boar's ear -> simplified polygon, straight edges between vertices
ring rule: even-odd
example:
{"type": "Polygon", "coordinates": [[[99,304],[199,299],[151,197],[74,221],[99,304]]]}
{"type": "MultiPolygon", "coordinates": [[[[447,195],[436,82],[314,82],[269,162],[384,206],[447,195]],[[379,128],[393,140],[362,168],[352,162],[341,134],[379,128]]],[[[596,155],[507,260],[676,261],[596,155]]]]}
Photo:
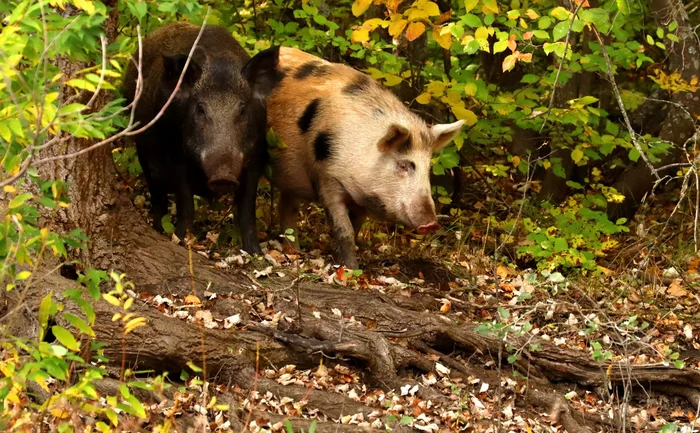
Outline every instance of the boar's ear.
{"type": "Polygon", "coordinates": [[[243,67],[241,72],[244,78],[250,83],[256,97],[263,99],[273,90],[276,85],[284,76],[278,71],[279,55],[280,46],[275,46],[257,54],[243,67]]]}
{"type": "Polygon", "coordinates": [[[464,120],[460,120],[450,124],[437,124],[432,126],[430,130],[433,139],[432,150],[435,153],[443,149],[446,145],[450,143],[459,132],[464,123],[464,120]]]}
{"type": "MultiPolygon", "coordinates": [[[[175,88],[185,66],[187,61],[188,55],[184,54],[178,54],[173,56],[163,56],[164,80],[164,84],[168,90],[172,92],[175,88]]],[[[180,88],[183,92],[189,90],[199,79],[202,73],[201,67],[193,55],[190,61],[186,71],[180,88]]]]}
{"type": "Polygon", "coordinates": [[[378,143],[378,147],[381,152],[398,151],[410,138],[408,129],[398,124],[392,124],[389,128],[387,132],[378,143]]]}

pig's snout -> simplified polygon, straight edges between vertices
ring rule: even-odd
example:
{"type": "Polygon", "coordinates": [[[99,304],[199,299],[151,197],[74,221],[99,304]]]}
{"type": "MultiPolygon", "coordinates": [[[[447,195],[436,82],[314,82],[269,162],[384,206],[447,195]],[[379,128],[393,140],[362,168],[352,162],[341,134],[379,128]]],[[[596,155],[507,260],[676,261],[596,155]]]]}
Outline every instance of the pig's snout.
{"type": "Polygon", "coordinates": [[[239,179],[242,173],[243,161],[242,155],[224,155],[220,154],[206,155],[209,157],[203,161],[206,175],[207,173],[207,184],[209,189],[216,194],[220,194],[231,193],[235,191],[239,184],[239,179]]]}
{"type": "Polygon", "coordinates": [[[421,234],[422,235],[433,233],[438,229],[440,228],[440,224],[435,221],[430,222],[430,223],[422,225],[416,228],[417,233],[421,234]]]}
{"type": "Polygon", "coordinates": [[[238,187],[239,183],[234,177],[230,176],[222,176],[220,177],[216,177],[209,179],[208,184],[209,189],[213,192],[223,194],[229,192],[233,192],[238,187]]]}

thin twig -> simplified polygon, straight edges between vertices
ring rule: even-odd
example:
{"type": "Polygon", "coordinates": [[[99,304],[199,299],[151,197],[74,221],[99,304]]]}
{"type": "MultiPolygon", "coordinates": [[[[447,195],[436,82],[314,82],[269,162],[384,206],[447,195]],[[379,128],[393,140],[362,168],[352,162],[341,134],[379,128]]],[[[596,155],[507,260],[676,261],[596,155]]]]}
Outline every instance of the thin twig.
{"type": "Polygon", "coordinates": [[[624,106],[619,89],[618,88],[614,76],[612,63],[605,46],[599,33],[595,27],[591,27],[601,47],[601,52],[605,60],[608,71],[608,76],[619,107],[623,116],[624,122],[632,141],[633,145],[647,166],[654,177],[660,182],[661,178],[658,172],[651,163],[643,150],[637,140],[637,136],[632,126],[627,112],[624,106]]]}
{"type": "Polygon", "coordinates": [[[585,2],[584,0],[578,0],[579,2],[574,12],[566,35],[565,44],[565,49],[560,62],[555,79],[550,100],[545,118],[539,132],[542,133],[546,124],[552,109],[556,92],[557,85],[563,66],[569,47],[569,42],[572,31],[573,24],[576,19],[579,10],[585,2]]]}

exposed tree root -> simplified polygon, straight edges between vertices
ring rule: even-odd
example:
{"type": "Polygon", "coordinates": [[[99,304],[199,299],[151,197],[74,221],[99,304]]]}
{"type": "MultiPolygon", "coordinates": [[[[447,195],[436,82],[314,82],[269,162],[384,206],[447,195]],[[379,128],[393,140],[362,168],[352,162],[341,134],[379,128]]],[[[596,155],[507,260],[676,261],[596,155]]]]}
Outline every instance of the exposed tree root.
{"type": "MultiPolygon", "coordinates": [[[[492,360],[518,372],[529,380],[528,402],[550,414],[569,431],[589,432],[589,425],[610,426],[610,421],[593,419],[576,412],[551,384],[555,382],[565,382],[591,388],[630,384],[687,398],[695,409],[700,397],[700,372],[659,366],[595,363],[588,353],[556,347],[548,342],[511,336],[504,338],[478,332],[475,325],[458,322],[457,317],[429,311],[386,295],[316,284],[270,279],[260,283],[242,274],[230,275],[213,269],[210,262],[193,253],[194,276],[190,274],[187,250],[164,240],[148,230],[136,227],[125,243],[140,260],[138,267],[133,261],[124,269],[137,288],[156,294],[191,293],[193,280],[197,290],[225,294],[259,294],[273,310],[283,312],[286,318],[275,328],[253,322],[226,331],[206,329],[195,324],[164,315],[149,305],[137,302],[132,310],[148,319],[148,324],[123,337],[119,324],[110,320],[116,309],[103,301],[94,305],[97,318],[94,328],[98,340],[105,343],[104,354],[118,367],[124,358],[130,367],[175,372],[188,369],[187,361],[201,362],[204,343],[207,377],[220,383],[234,383],[245,389],[252,389],[257,353],[264,368],[293,364],[301,368],[313,368],[325,356],[328,364],[351,362],[365,366],[370,382],[385,389],[394,389],[417,382],[407,372],[414,370],[421,372],[435,371],[436,360],[451,368],[457,375],[478,377],[493,386],[500,385],[500,372],[482,367],[485,361],[492,360]],[[519,360],[512,365],[507,364],[508,351],[505,340],[520,352],[519,360]],[[539,351],[528,351],[533,343],[539,344],[539,351]],[[341,317],[331,312],[333,308],[341,312],[341,317]]],[[[76,283],[53,273],[38,281],[21,306],[12,305],[20,299],[8,295],[0,314],[3,321],[9,321],[27,337],[36,336],[37,324],[34,318],[41,298],[51,289],[56,295],[76,283]]],[[[368,416],[372,409],[334,393],[285,386],[260,378],[257,391],[306,400],[326,416],[335,419],[344,414],[361,413],[368,416]]],[[[438,402],[448,401],[431,387],[420,386],[419,396],[438,402]]],[[[231,299],[218,305],[222,314],[230,308],[246,312],[231,299]]],[[[69,304],[65,307],[78,315],[77,309],[69,304]]]]}

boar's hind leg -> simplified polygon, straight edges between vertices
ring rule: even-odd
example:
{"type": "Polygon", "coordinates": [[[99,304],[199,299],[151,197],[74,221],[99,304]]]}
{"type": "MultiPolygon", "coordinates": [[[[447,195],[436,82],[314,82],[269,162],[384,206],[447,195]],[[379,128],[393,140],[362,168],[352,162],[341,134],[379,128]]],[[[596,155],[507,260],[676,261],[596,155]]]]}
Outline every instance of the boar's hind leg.
{"type": "Polygon", "coordinates": [[[153,223],[154,229],[162,233],[163,232],[162,221],[163,216],[167,213],[168,207],[168,201],[167,190],[156,176],[155,179],[149,161],[149,156],[144,151],[142,146],[137,146],[137,153],[151,198],[151,215],[153,219],[153,223]]]}
{"type": "MultiPolygon", "coordinates": [[[[186,176],[179,176],[176,192],[176,215],[177,219],[176,226],[176,235],[181,239],[185,238],[187,231],[192,231],[194,220],[194,199],[192,189],[186,176]]],[[[181,170],[177,170],[178,173],[185,173],[185,169],[181,170]]]]}
{"type": "Polygon", "coordinates": [[[256,200],[258,183],[262,173],[262,165],[258,158],[253,158],[245,169],[242,176],[242,181],[236,194],[239,226],[242,239],[242,245],[243,249],[250,254],[258,254],[262,253],[257,237],[256,218],[256,200]]]}
{"type": "Polygon", "coordinates": [[[299,201],[289,193],[281,190],[279,205],[278,206],[280,218],[280,228],[283,235],[290,229],[293,230],[294,242],[286,236],[284,236],[284,245],[285,249],[292,251],[297,249],[298,245],[297,220],[299,209],[299,201]]]}
{"type": "Polygon", "coordinates": [[[334,256],[335,260],[346,267],[352,269],[358,269],[358,264],[355,252],[355,235],[352,222],[350,218],[350,213],[345,200],[345,192],[341,185],[335,181],[331,181],[330,184],[324,185],[320,188],[321,201],[325,209],[330,222],[332,232],[334,256]]]}

